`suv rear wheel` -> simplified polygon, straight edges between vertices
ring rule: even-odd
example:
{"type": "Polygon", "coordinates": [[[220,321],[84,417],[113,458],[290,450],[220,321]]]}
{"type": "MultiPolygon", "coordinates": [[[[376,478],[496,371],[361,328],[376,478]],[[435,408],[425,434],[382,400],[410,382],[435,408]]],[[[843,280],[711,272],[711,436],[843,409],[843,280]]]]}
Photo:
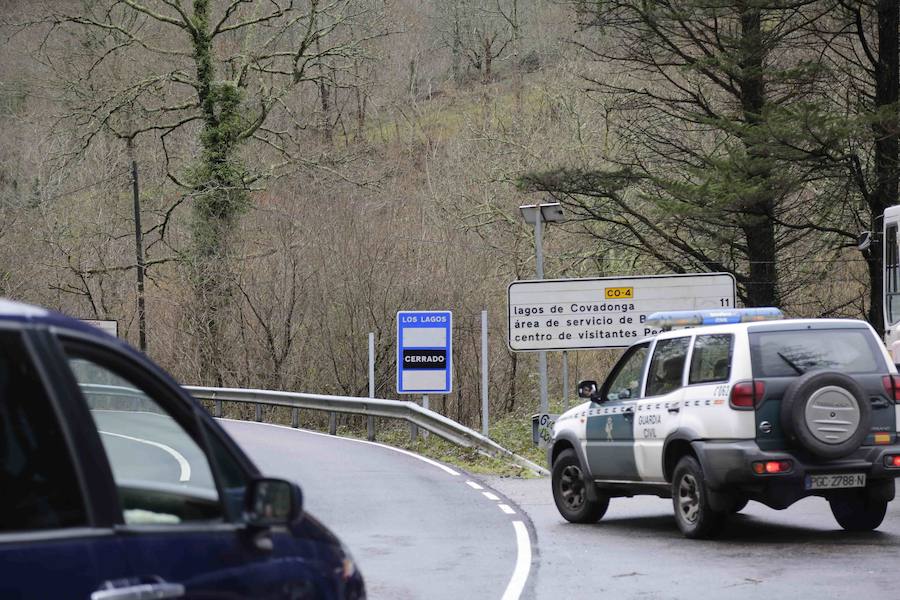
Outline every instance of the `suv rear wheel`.
{"type": "Polygon", "coordinates": [[[608,508],[609,500],[607,496],[599,496],[597,500],[589,500],[586,487],[594,483],[585,481],[584,472],[574,451],[568,448],[561,453],[553,464],[552,473],[552,487],[554,500],[561,515],[567,520],[574,523],[593,523],[601,519],[608,508]]]}
{"type": "Polygon", "coordinates": [[[842,528],[849,531],[871,531],[877,528],[882,522],[885,516],[888,502],[883,500],[867,498],[863,493],[858,493],[852,495],[840,496],[829,499],[830,506],[835,519],[842,528]]]}
{"type": "Polygon", "coordinates": [[[711,537],[717,532],[725,517],[725,513],[713,510],[709,501],[709,496],[701,466],[697,459],[692,456],[685,456],[680,459],[674,471],[672,482],[672,496],[676,522],[682,533],[687,537],[693,539],[699,539],[711,537]]]}

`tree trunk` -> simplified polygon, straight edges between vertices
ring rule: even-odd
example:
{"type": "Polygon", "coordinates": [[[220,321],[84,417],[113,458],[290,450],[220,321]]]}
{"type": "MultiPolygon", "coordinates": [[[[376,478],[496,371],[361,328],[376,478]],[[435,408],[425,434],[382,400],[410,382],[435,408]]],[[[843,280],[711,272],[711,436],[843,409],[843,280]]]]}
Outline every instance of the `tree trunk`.
{"type": "Polygon", "coordinates": [[[193,175],[193,212],[192,249],[193,257],[191,273],[196,305],[190,308],[190,318],[196,329],[202,379],[217,385],[223,385],[221,358],[224,350],[221,322],[231,296],[228,251],[228,240],[236,218],[246,207],[247,199],[243,184],[243,170],[236,155],[242,129],[240,91],[232,85],[215,82],[212,40],[209,21],[209,0],[194,0],[195,31],[193,35],[193,49],[198,81],[198,98],[203,115],[203,128],[200,137],[202,151],[199,163],[193,175]]]}
{"type": "MultiPolygon", "coordinates": [[[[878,52],[875,70],[875,118],[872,126],[874,141],[874,177],[872,193],[868,196],[872,231],[877,233],[882,229],[884,209],[898,203],[898,131],[897,104],[900,99],[900,50],[897,45],[900,32],[900,9],[896,0],[879,0],[877,7],[878,33],[878,52]]],[[[869,270],[870,292],[869,322],[880,334],[884,334],[883,309],[883,240],[876,234],[867,261],[869,270]]]]}
{"type": "Polygon", "coordinates": [[[745,179],[747,188],[740,207],[742,214],[741,226],[748,250],[749,270],[749,282],[745,284],[746,302],[749,306],[777,306],[779,302],[777,281],[775,228],[772,215],[776,203],[777,191],[772,188],[772,165],[765,139],[760,139],[763,113],[767,101],[764,77],[764,66],[766,54],[761,28],[761,10],[751,4],[743,4],[741,15],[741,41],[742,49],[740,85],[742,107],[746,130],[743,135],[747,156],[745,179]]]}
{"type": "Polygon", "coordinates": [[[509,384],[507,394],[506,411],[510,412],[514,409],[516,401],[516,389],[518,354],[514,352],[510,352],[510,369],[508,379],[509,384]]]}
{"type": "Polygon", "coordinates": [[[486,84],[490,82],[492,77],[492,57],[491,50],[493,43],[492,39],[486,34],[483,38],[483,60],[482,77],[483,75],[482,83],[486,84]]]}

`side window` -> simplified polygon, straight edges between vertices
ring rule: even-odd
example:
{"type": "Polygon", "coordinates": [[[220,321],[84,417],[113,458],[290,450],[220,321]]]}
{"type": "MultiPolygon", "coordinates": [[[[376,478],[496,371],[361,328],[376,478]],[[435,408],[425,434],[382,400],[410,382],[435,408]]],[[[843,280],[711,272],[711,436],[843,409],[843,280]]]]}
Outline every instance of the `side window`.
{"type": "Polygon", "coordinates": [[[695,338],[689,377],[689,384],[707,383],[725,381],[729,380],[733,343],[733,336],[729,334],[719,334],[715,335],[700,335],[695,338]]]}
{"type": "Polygon", "coordinates": [[[884,291],[886,299],[886,306],[889,324],[894,325],[900,320],[900,247],[898,247],[898,224],[891,224],[886,228],[884,244],[884,291]]]}
{"type": "Polygon", "coordinates": [[[19,334],[0,331],[0,533],[81,526],[88,525],[85,507],[72,460],[60,426],[42,383],[19,334]]]}
{"type": "Polygon", "coordinates": [[[100,363],[79,353],[77,349],[67,348],[70,366],[86,400],[112,469],[126,523],[143,525],[222,520],[223,509],[207,455],[191,434],[150,393],[118,371],[116,367],[100,363]]]}
{"type": "Polygon", "coordinates": [[[611,378],[606,393],[606,399],[610,401],[637,398],[640,392],[643,376],[643,369],[648,353],[649,345],[642,345],[633,348],[622,358],[611,378]]]}
{"type": "Polygon", "coordinates": [[[682,385],[682,380],[686,357],[690,339],[689,336],[669,339],[659,340],[656,345],[649,367],[646,397],[655,396],[666,394],[679,389],[682,385]]]}

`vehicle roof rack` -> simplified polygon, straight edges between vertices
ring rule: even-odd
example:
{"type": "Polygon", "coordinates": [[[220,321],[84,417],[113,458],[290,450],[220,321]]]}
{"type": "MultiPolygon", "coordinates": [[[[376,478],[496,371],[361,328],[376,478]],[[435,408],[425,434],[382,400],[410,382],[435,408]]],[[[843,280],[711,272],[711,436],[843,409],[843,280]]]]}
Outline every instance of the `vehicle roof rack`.
{"type": "Polygon", "coordinates": [[[674,328],[693,327],[711,325],[758,322],[763,321],[778,320],[783,318],[783,314],[778,308],[770,307],[754,308],[718,310],[670,311],[653,313],[645,320],[648,326],[668,331],[674,328]]]}

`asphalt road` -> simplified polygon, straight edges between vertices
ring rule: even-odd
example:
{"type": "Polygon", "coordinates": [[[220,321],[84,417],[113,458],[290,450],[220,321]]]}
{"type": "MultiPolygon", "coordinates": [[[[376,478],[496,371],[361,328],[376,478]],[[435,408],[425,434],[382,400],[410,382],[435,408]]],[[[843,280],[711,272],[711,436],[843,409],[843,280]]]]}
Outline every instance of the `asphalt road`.
{"type": "MultiPolygon", "coordinates": [[[[517,566],[519,551],[517,527],[526,532],[520,511],[500,497],[492,499],[467,482],[478,483],[461,473],[454,475],[439,466],[383,446],[251,422],[223,421],[224,426],[266,474],[295,479],[303,488],[305,508],[323,521],[351,550],[365,578],[370,599],[499,599],[504,597],[517,566]]],[[[528,578],[521,598],[532,598],[528,578]]]]}
{"type": "Polygon", "coordinates": [[[532,480],[489,478],[487,482],[516,502],[530,516],[534,526],[540,560],[533,577],[537,598],[694,599],[836,599],[897,597],[897,564],[900,553],[900,499],[890,504],[885,521],[876,533],[846,533],[835,522],[825,499],[808,497],[784,511],[775,511],[753,501],[730,521],[719,540],[699,541],[683,539],[674,521],[671,501],[650,497],[612,499],[606,516],[596,525],[576,525],[566,522],[557,512],[547,479],[532,480]]]}

